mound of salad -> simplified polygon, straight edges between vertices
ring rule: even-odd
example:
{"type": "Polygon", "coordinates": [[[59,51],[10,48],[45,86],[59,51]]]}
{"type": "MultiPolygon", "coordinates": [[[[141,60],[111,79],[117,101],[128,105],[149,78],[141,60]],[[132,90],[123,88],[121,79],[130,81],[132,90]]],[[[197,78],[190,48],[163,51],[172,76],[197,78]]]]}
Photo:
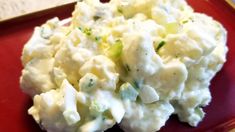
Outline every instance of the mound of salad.
{"type": "Polygon", "coordinates": [[[71,18],[62,21],[57,18],[50,19],[44,24],[35,28],[33,35],[24,47],[21,59],[24,67],[20,79],[20,83],[22,90],[33,98],[33,106],[27,111],[42,128],[50,132],[93,132],[104,131],[118,123],[125,132],[152,132],[160,130],[172,114],[178,115],[180,121],[185,122],[192,126],[197,126],[200,121],[204,118],[205,114],[202,108],[208,105],[211,100],[211,96],[209,88],[210,82],[215,75],[222,67],[226,60],[226,54],[228,50],[226,45],[227,33],[221,24],[204,14],[194,12],[192,8],[183,0],[112,0],[107,3],[102,3],[98,0],[85,0],[83,1],[78,1],[71,18]]]}

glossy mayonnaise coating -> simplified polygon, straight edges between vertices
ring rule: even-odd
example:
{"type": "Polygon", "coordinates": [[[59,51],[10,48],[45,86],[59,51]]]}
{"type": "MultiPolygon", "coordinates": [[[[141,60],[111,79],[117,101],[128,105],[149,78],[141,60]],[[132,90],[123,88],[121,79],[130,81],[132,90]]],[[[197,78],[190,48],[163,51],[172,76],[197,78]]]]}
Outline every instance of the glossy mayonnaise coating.
{"type": "Polygon", "coordinates": [[[70,23],[66,25],[64,22],[54,18],[48,21],[40,27],[36,27],[31,38],[24,47],[22,55],[22,62],[24,67],[20,81],[21,87],[23,91],[32,96],[34,104],[28,111],[40,126],[50,132],[86,132],[103,131],[118,123],[124,131],[145,132],[151,132],[158,131],[166,122],[172,114],[176,114],[181,121],[189,123],[192,126],[197,126],[204,116],[203,107],[209,104],[211,97],[209,87],[211,80],[222,67],[226,60],[227,47],[226,45],[227,33],[223,26],[205,14],[195,13],[187,4],[185,0],[148,0],[144,1],[136,0],[112,0],[108,3],[101,3],[97,0],[85,0],[77,4],[70,23]]]}

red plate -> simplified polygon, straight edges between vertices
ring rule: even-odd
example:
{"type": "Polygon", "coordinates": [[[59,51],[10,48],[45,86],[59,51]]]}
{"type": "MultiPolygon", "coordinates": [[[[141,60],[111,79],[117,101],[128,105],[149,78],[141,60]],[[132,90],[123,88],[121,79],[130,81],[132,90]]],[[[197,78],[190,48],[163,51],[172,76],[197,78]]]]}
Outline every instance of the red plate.
{"type": "MultiPolygon", "coordinates": [[[[53,16],[58,16],[61,18],[65,18],[70,16],[72,10],[71,6],[66,6],[66,7],[56,10],[51,11],[45,15],[45,13],[39,17],[35,17],[30,19],[19,22],[4,23],[4,25],[0,25],[0,132],[39,132],[41,131],[39,127],[27,113],[27,109],[32,105],[32,100],[19,89],[19,78],[21,74],[22,67],[20,59],[22,48],[25,43],[30,37],[35,26],[40,25],[53,16]]],[[[174,115],[167,123],[166,126],[161,129],[162,132],[168,132],[177,131],[186,132],[218,131],[225,131],[225,128],[230,129],[232,125],[224,127],[219,124],[226,122],[235,118],[235,10],[234,10],[222,0],[188,0],[188,1],[196,11],[208,14],[223,24],[228,31],[228,41],[229,51],[226,64],[213,80],[210,88],[213,96],[211,104],[205,108],[206,116],[196,129],[191,127],[185,123],[180,123],[174,115]]],[[[121,131],[117,126],[108,131],[121,131]]]]}

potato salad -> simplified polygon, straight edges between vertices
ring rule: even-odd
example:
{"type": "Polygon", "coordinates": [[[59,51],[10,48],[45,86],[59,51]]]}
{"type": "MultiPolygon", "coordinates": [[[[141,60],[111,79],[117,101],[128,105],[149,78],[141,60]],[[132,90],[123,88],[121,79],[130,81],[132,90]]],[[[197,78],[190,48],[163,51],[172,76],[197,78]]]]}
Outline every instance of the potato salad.
{"type": "Polygon", "coordinates": [[[49,132],[97,132],[104,131],[118,123],[125,132],[152,132],[160,130],[172,114],[177,115],[180,121],[185,122],[192,126],[196,127],[203,119],[205,115],[203,108],[209,104],[211,100],[211,96],[209,88],[211,80],[222,67],[226,60],[226,54],[228,50],[226,45],[227,33],[223,26],[212,18],[204,14],[194,12],[192,8],[183,0],[112,0],[106,3],[102,3],[98,0],[85,0],[83,1],[78,1],[71,18],[62,21],[57,18],[50,19],[44,24],[35,28],[33,35],[24,47],[21,59],[24,67],[20,81],[21,89],[33,98],[33,106],[27,111],[43,129],[49,132]]]}

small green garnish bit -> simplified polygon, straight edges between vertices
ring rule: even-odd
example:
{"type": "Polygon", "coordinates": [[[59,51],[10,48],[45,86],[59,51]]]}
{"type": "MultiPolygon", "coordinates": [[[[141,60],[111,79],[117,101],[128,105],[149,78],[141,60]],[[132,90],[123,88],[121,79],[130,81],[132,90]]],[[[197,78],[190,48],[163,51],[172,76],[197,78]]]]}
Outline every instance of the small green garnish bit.
{"type": "Polygon", "coordinates": [[[90,28],[85,28],[83,32],[84,33],[88,36],[90,36],[92,33],[92,29],[90,28]]]}
{"type": "Polygon", "coordinates": [[[130,74],[128,73],[131,72],[131,69],[129,65],[127,64],[123,64],[124,74],[126,75],[130,74]]]}
{"type": "Polygon", "coordinates": [[[125,83],[121,85],[120,90],[120,95],[123,100],[127,100],[128,99],[132,101],[136,101],[136,99],[139,93],[138,92],[130,83],[125,83]]]}
{"type": "Polygon", "coordinates": [[[133,84],[136,89],[140,89],[140,82],[136,80],[135,81],[134,79],[133,84]]]}
{"type": "Polygon", "coordinates": [[[77,28],[81,31],[82,31],[82,28],[80,27],[77,28]]]}
{"type": "Polygon", "coordinates": [[[90,28],[85,28],[83,29],[82,27],[78,27],[79,30],[88,36],[91,36],[92,34],[92,29],[90,28]]]}
{"type": "Polygon", "coordinates": [[[101,39],[101,37],[99,36],[97,36],[94,38],[97,43],[99,43],[101,39]]]}
{"type": "Polygon", "coordinates": [[[121,7],[117,7],[117,9],[118,13],[124,14],[123,13],[123,11],[121,7]]]}
{"type": "Polygon", "coordinates": [[[68,31],[70,32],[67,32],[65,36],[67,36],[73,31],[68,31]]]}
{"type": "Polygon", "coordinates": [[[99,16],[95,16],[93,17],[94,21],[96,21],[102,17],[99,16]]]}
{"type": "Polygon", "coordinates": [[[114,44],[108,49],[107,54],[109,56],[112,58],[116,59],[120,57],[122,53],[123,47],[122,41],[120,40],[116,40],[114,44]]]}
{"type": "Polygon", "coordinates": [[[126,71],[128,72],[132,71],[131,70],[128,64],[126,64],[125,67],[126,71]]]}
{"type": "Polygon", "coordinates": [[[88,87],[92,87],[94,84],[94,80],[92,78],[89,80],[88,87]]]}
{"type": "Polygon", "coordinates": [[[181,22],[184,24],[188,23],[188,20],[185,20],[181,22]]]}
{"type": "Polygon", "coordinates": [[[167,43],[165,41],[161,41],[158,45],[156,49],[156,52],[160,52],[158,51],[167,43]]]}
{"type": "Polygon", "coordinates": [[[73,42],[74,46],[76,46],[81,42],[80,38],[77,38],[76,41],[73,42]]]}
{"type": "Polygon", "coordinates": [[[180,28],[180,24],[177,22],[171,22],[166,24],[165,23],[165,27],[168,34],[174,34],[178,32],[180,28]]]}

